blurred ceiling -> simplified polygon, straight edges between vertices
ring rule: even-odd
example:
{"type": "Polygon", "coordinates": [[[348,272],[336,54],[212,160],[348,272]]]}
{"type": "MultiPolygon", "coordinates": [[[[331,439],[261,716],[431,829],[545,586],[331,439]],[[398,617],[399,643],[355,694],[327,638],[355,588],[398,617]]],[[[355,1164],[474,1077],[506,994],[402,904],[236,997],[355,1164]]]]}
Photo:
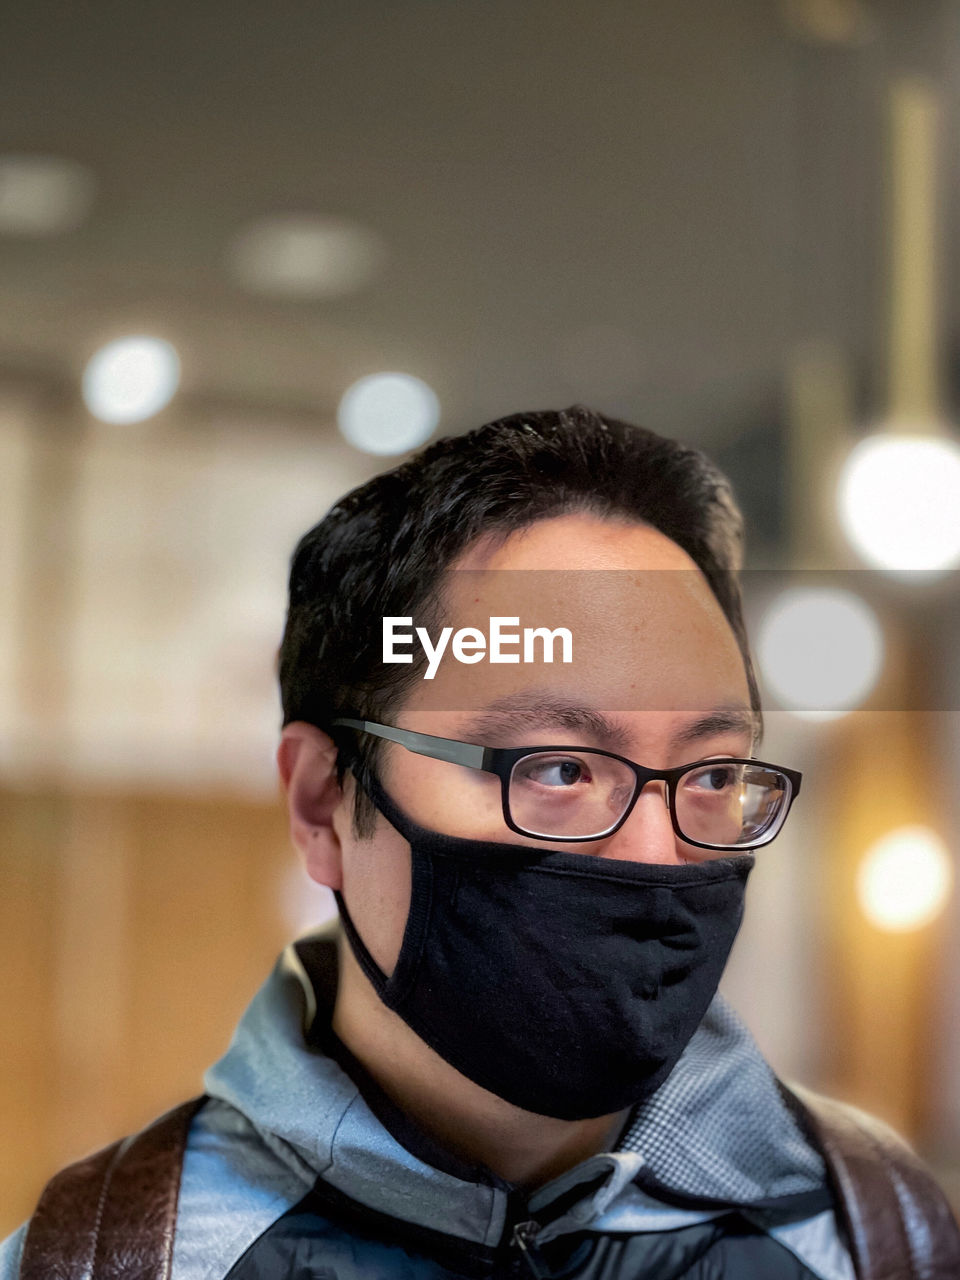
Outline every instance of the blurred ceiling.
{"type": "Polygon", "coordinates": [[[797,344],[814,337],[839,344],[869,384],[882,340],[884,95],[892,74],[919,70],[937,78],[955,120],[958,5],[941,0],[739,0],[716,7],[699,0],[512,0],[353,0],[349,3],[64,3],[7,4],[0,22],[0,151],[62,154],[90,166],[99,187],[89,218],[55,239],[0,237],[0,367],[72,388],[88,355],[106,338],[131,330],[158,332],[174,341],[184,358],[184,395],[223,406],[290,413],[329,431],[337,401],[354,378],[379,369],[406,369],[434,385],[443,406],[442,431],[459,430],[503,413],[581,400],[719,450],[735,450],[777,425],[785,365],[797,344]],[[386,251],[381,271],[356,293],[324,300],[276,300],[248,294],[227,270],[228,245],[246,223],[266,213],[312,213],[346,218],[379,235],[386,251]]]}

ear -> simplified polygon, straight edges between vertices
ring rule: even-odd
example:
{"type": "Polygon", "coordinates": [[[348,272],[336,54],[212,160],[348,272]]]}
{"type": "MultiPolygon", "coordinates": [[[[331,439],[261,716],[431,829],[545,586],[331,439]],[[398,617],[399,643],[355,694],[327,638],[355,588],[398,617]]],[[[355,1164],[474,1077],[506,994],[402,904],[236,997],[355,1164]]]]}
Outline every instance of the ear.
{"type": "Polygon", "coordinates": [[[336,778],[337,748],[330,737],[314,726],[303,722],[291,722],[283,728],[277,752],[277,764],[289,814],[291,840],[304,858],[308,874],[317,882],[333,889],[342,888],[342,849],[340,839],[334,825],[334,816],[345,798],[336,778]]]}

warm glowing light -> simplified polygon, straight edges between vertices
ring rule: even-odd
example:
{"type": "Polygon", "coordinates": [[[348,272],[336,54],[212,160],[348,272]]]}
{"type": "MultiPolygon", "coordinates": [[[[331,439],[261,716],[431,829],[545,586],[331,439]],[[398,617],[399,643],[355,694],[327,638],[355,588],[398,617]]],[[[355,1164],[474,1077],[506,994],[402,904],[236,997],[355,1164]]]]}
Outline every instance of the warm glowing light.
{"type": "Polygon", "coordinates": [[[875,614],[859,596],[837,588],[797,588],[783,592],[768,609],[761,622],[758,633],[757,655],[764,679],[781,703],[790,710],[823,718],[847,712],[863,702],[876,684],[882,666],[884,645],[881,628],[875,614]]]}
{"type": "Polygon", "coordinates": [[[180,378],[180,363],[176,350],[166,341],[152,337],[140,335],[117,339],[100,348],[89,361],[84,371],[82,388],[84,401],[92,414],[104,422],[122,424],[142,421],[154,415],[166,406],[175,394],[180,378]]]}
{"type": "Polygon", "coordinates": [[[264,216],[243,228],[234,239],[228,255],[232,272],[242,285],[256,293],[294,298],[331,297],[346,294],[363,286],[376,274],[386,255],[384,243],[374,232],[346,220],[306,214],[264,216]]]}
{"type": "Polygon", "coordinates": [[[894,572],[924,571],[941,572],[960,564],[960,445],[946,437],[911,435],[877,434],[859,442],[852,450],[841,472],[838,489],[839,516],[847,538],[865,561],[875,567],[894,572]]]}
{"type": "Polygon", "coordinates": [[[439,404],[435,393],[425,382],[411,375],[391,372],[370,375],[361,379],[348,388],[341,400],[338,410],[338,423],[343,436],[355,447],[369,454],[387,456],[398,455],[417,447],[429,438],[439,421],[439,404]]]}
{"type": "Polygon", "coordinates": [[[921,824],[896,829],[873,844],[864,857],[859,870],[857,886],[861,908],[869,920],[880,929],[897,932],[917,929],[930,922],[942,910],[952,886],[953,870],[947,849],[935,832],[921,824]]]}
{"type": "Polygon", "coordinates": [[[88,213],[94,199],[96,184],[93,175],[86,167],[72,160],[54,156],[29,154],[0,155],[0,233],[28,236],[47,236],[69,231],[81,223],[88,213]]]}

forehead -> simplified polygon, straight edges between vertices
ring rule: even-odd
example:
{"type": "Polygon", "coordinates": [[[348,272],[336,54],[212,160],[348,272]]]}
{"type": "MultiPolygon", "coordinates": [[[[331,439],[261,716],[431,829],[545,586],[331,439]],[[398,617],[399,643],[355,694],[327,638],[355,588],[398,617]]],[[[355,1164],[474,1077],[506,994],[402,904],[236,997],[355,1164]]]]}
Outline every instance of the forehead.
{"type": "Polygon", "coordinates": [[[541,520],[500,540],[480,540],[452,565],[444,577],[441,622],[455,631],[469,626],[489,635],[491,617],[518,619],[508,630],[522,633],[512,652],[523,652],[522,630],[566,628],[572,635],[573,662],[563,664],[558,642],[552,663],[544,662],[542,645],[534,644],[533,661],[461,663],[447,656],[431,681],[418,681],[407,704],[410,709],[437,710],[475,709],[534,689],[610,711],[700,711],[725,703],[750,703],[743,660],[731,628],[703,575],[688,554],[659,531],[637,523],[579,514],[541,520]]]}

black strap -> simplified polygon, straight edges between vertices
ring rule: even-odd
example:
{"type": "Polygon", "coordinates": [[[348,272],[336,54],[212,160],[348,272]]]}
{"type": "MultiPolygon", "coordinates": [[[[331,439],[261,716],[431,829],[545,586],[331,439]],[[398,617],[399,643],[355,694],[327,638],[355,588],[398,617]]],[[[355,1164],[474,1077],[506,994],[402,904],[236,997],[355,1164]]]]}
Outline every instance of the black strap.
{"type": "Polygon", "coordinates": [[[207,1099],[204,1094],[170,1110],[136,1135],[121,1140],[60,1171],[47,1183],[29,1223],[20,1265],[21,1280],[169,1280],[181,1173],[190,1121],[207,1099]]]}
{"type": "Polygon", "coordinates": [[[845,1228],[858,1280],[957,1280],[960,1275],[960,1231],[947,1199],[919,1158],[892,1130],[868,1114],[795,1085],[780,1084],[786,1100],[824,1154],[842,1222],[845,1228]]]}

